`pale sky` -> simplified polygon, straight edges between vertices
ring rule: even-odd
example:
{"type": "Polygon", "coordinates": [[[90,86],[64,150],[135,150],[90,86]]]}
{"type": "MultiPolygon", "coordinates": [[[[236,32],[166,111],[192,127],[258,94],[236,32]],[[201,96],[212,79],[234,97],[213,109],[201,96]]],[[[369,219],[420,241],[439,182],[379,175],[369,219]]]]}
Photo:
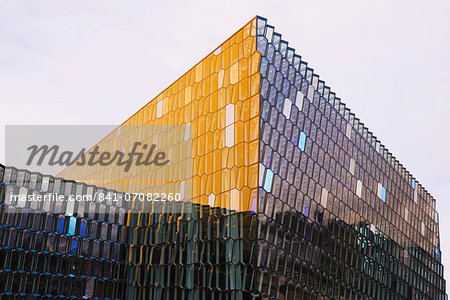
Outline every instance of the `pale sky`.
{"type": "MultiPolygon", "coordinates": [[[[397,0],[353,1],[193,1],[43,1],[0,0],[0,162],[4,162],[4,124],[119,124],[141,107],[257,14],[264,16],[315,71],[435,198],[440,216],[440,231],[444,266],[450,268],[450,219],[447,215],[450,208],[450,100],[447,94],[450,86],[450,2],[441,0],[431,2],[397,0]]],[[[446,267],[446,279],[450,275],[446,267]]]]}

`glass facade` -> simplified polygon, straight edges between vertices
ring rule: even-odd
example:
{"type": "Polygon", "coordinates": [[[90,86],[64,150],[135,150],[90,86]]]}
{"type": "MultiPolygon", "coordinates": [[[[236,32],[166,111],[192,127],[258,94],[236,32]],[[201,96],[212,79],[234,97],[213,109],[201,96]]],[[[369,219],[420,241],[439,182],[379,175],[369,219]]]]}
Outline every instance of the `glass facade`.
{"type": "MultiPolygon", "coordinates": [[[[190,175],[186,180],[186,189],[191,192],[193,202],[206,205],[210,204],[214,207],[225,207],[240,211],[249,211],[252,206],[256,206],[258,185],[259,101],[260,74],[259,70],[260,54],[256,50],[256,18],[254,18],[182,76],[148,103],[99,143],[100,149],[122,148],[129,152],[135,141],[144,141],[151,138],[153,134],[168,134],[162,131],[151,133],[145,132],[142,128],[163,128],[167,126],[187,127],[191,130],[185,133],[192,145],[190,152],[193,160],[190,175]]],[[[70,166],[57,175],[67,179],[79,180],[97,185],[101,182],[102,186],[126,192],[147,192],[162,189],[153,185],[154,180],[159,180],[165,176],[148,171],[145,167],[134,167],[128,172],[123,172],[122,168],[112,166],[70,166]]],[[[176,186],[173,191],[180,189],[176,186]]]]}
{"type": "Polygon", "coordinates": [[[261,295],[273,298],[323,299],[446,299],[439,245],[438,217],[435,200],[384,147],[368,129],[349,110],[302,59],[263,18],[257,18],[257,50],[261,53],[260,152],[260,168],[270,172],[271,189],[260,188],[258,204],[258,219],[266,224],[265,230],[258,231],[258,263],[255,273],[256,287],[261,295]]]}
{"type": "Polygon", "coordinates": [[[152,188],[147,182],[156,175],[136,167],[126,174],[113,166],[101,167],[70,166],[59,175],[68,180],[2,167],[0,226],[0,296],[62,296],[135,299],[447,299],[441,257],[436,201],[326,85],[264,18],[256,17],[98,144],[105,149],[112,147],[130,148],[134,141],[148,139],[153,134],[125,128],[142,125],[185,125],[187,129],[184,139],[192,141],[192,168],[182,186],[192,192],[192,207],[171,212],[162,204],[150,213],[132,213],[125,203],[110,204],[92,211],[74,207],[72,213],[60,214],[52,212],[52,207],[24,207],[19,203],[9,203],[7,195],[25,193],[89,194],[98,189],[121,195],[125,192],[145,192],[152,188]],[[26,209],[43,209],[42,213],[29,213],[26,209]]]}
{"type": "Polygon", "coordinates": [[[90,203],[97,208],[86,209],[76,204],[71,213],[55,213],[61,209],[53,206],[58,204],[46,202],[22,202],[13,200],[13,195],[47,195],[56,193],[62,195],[86,195],[102,191],[106,193],[117,193],[114,191],[43,175],[0,165],[0,295],[2,299],[17,298],[22,299],[68,297],[76,299],[97,297],[104,298],[115,298],[124,292],[123,276],[126,266],[124,259],[126,252],[124,240],[126,234],[125,227],[127,219],[126,209],[120,206],[122,201],[114,203],[90,203]]]}

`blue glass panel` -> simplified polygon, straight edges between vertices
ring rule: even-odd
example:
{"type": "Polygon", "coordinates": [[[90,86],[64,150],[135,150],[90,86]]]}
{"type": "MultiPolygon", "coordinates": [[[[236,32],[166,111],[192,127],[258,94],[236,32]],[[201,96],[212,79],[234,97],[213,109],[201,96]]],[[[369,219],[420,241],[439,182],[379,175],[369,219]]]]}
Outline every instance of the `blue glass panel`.
{"type": "Polygon", "coordinates": [[[267,192],[271,192],[272,185],[273,179],[274,174],[272,170],[268,169],[266,169],[266,174],[264,184],[264,188],[267,192]]]}
{"type": "Polygon", "coordinates": [[[381,198],[383,202],[386,202],[386,188],[384,187],[382,187],[382,193],[381,198]]]}
{"type": "Polygon", "coordinates": [[[80,226],[80,230],[79,235],[84,237],[86,234],[86,223],[81,222],[80,226]]]}
{"type": "Polygon", "coordinates": [[[306,133],[302,131],[301,133],[300,131],[300,134],[298,146],[301,150],[302,151],[306,150],[305,149],[306,143],[306,133]]]}
{"type": "Polygon", "coordinates": [[[76,218],[72,216],[71,218],[70,216],[70,220],[68,234],[73,235],[75,234],[76,224],[76,218]]]}
{"type": "Polygon", "coordinates": [[[251,207],[251,212],[254,213],[256,212],[257,208],[257,197],[253,197],[251,207]]]}
{"type": "Polygon", "coordinates": [[[77,240],[73,240],[72,243],[71,248],[71,252],[72,254],[76,254],[78,242],[77,240]]]}
{"type": "Polygon", "coordinates": [[[58,225],[57,232],[59,233],[63,233],[64,227],[64,218],[60,218],[58,221],[58,225]]]}
{"type": "Polygon", "coordinates": [[[414,179],[412,179],[412,186],[415,190],[416,184],[416,180],[414,179]]]}
{"type": "Polygon", "coordinates": [[[309,206],[308,204],[304,204],[303,215],[307,217],[308,217],[309,211],[309,206]]]}

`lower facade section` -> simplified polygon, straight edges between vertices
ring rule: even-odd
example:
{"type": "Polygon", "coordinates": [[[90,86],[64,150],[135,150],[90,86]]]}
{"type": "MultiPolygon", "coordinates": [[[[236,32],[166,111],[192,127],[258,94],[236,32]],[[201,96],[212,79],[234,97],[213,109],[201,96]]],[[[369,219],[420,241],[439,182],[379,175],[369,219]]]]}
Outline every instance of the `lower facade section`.
{"type": "MultiPolygon", "coordinates": [[[[133,213],[121,206],[102,203],[94,212],[75,211],[71,214],[54,213],[9,200],[11,195],[43,193],[43,184],[20,174],[16,176],[7,171],[0,185],[0,296],[5,299],[42,298],[54,297],[80,299],[322,299],[446,299],[445,291],[436,287],[426,293],[422,291],[425,282],[438,283],[438,279],[427,274],[426,252],[417,246],[404,250],[393,241],[373,232],[367,223],[348,224],[338,219],[323,220],[323,216],[317,211],[313,221],[297,211],[281,212],[270,218],[261,213],[240,212],[198,204],[180,203],[182,207],[170,212],[167,203],[156,206],[152,213],[133,213]]],[[[46,186],[46,193],[62,193],[69,188],[77,189],[77,183],[52,178],[46,186]]],[[[83,188],[78,190],[87,193],[83,188]]]]}

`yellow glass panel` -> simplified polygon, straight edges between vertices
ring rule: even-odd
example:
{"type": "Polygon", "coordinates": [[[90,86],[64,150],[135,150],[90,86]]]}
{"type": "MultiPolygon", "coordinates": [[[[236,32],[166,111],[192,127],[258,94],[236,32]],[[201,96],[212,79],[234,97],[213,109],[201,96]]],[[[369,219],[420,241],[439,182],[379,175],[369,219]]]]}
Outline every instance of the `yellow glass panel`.
{"type": "Polygon", "coordinates": [[[245,139],[244,138],[245,131],[244,130],[244,122],[240,121],[235,123],[235,143],[240,143],[244,142],[245,139]]]}
{"type": "Polygon", "coordinates": [[[260,78],[260,74],[259,73],[255,73],[250,79],[250,96],[254,96],[254,95],[258,94],[259,97],[260,78]]]}
{"type": "Polygon", "coordinates": [[[230,83],[233,84],[237,83],[239,80],[239,63],[237,62],[233,64],[230,69],[230,83]]]}
{"type": "Polygon", "coordinates": [[[230,209],[233,210],[239,211],[240,209],[241,202],[240,198],[240,194],[239,190],[235,189],[233,189],[230,193],[230,200],[229,198],[230,204],[230,209]]]}
{"type": "Polygon", "coordinates": [[[192,88],[191,86],[187,86],[185,89],[185,95],[184,97],[185,101],[185,105],[189,104],[190,103],[192,98],[191,99],[192,95],[192,88]]]}
{"type": "Polygon", "coordinates": [[[200,82],[202,80],[203,76],[202,68],[203,62],[200,62],[200,63],[196,65],[195,70],[195,80],[196,82],[200,82]]]}
{"type": "Polygon", "coordinates": [[[226,99],[226,90],[227,89],[223,88],[218,91],[218,109],[225,107],[226,99]]]}
{"type": "Polygon", "coordinates": [[[257,140],[259,136],[259,117],[256,117],[250,120],[250,141],[257,140]]]}
{"type": "Polygon", "coordinates": [[[222,191],[226,191],[230,189],[231,187],[231,170],[227,168],[223,168],[225,169],[222,169],[222,191]]]}
{"type": "Polygon", "coordinates": [[[220,171],[216,171],[218,172],[215,172],[212,178],[213,178],[213,193],[217,195],[219,192],[220,194],[222,184],[221,180],[221,176],[222,172],[220,171]]]}
{"type": "Polygon", "coordinates": [[[249,78],[245,78],[239,82],[239,98],[240,100],[244,100],[249,98],[249,78]]]}
{"type": "Polygon", "coordinates": [[[224,51],[223,51],[221,55],[222,59],[222,68],[225,69],[229,68],[230,64],[230,50],[229,48],[224,51]]]}
{"type": "Polygon", "coordinates": [[[249,143],[249,164],[254,164],[258,162],[259,150],[259,142],[260,141],[256,140],[249,143]]]}
{"type": "Polygon", "coordinates": [[[239,59],[239,44],[233,44],[230,49],[231,57],[231,64],[232,64],[236,63],[239,59]]]}
{"type": "MultiPolygon", "coordinates": [[[[243,166],[244,166],[245,162],[245,143],[242,142],[242,143],[237,144],[235,148],[235,165],[240,167],[243,166]]],[[[241,122],[240,122],[238,123],[243,123],[241,122]]]]}
{"type": "Polygon", "coordinates": [[[211,92],[216,92],[218,88],[218,73],[213,73],[210,77],[210,84],[211,92]]]}

